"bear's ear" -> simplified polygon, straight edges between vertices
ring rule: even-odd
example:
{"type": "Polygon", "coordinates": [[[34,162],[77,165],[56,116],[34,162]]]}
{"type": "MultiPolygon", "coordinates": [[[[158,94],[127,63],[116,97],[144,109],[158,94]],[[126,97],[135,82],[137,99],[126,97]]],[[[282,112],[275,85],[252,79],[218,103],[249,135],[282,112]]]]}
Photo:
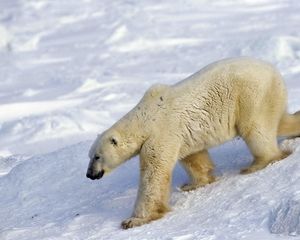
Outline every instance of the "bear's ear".
{"type": "Polygon", "coordinates": [[[110,143],[115,146],[119,145],[118,144],[117,140],[115,139],[117,138],[111,137],[110,139],[110,143]]]}

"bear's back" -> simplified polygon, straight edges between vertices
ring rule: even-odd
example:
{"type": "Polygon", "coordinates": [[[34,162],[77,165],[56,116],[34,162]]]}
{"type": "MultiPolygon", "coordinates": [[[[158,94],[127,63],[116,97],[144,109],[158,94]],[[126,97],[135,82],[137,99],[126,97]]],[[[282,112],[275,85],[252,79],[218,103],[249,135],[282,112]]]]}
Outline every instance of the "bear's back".
{"type": "MultiPolygon", "coordinates": [[[[223,82],[235,80],[242,81],[256,81],[257,77],[259,78],[259,75],[263,75],[274,74],[274,73],[279,74],[279,73],[270,63],[260,60],[254,58],[246,57],[239,57],[235,58],[230,58],[221,60],[210,64],[204,67],[200,70],[192,75],[181,81],[173,85],[174,87],[178,87],[191,84],[191,85],[195,85],[196,83],[205,85],[206,84],[212,85],[216,82],[222,81],[223,82]],[[255,77],[249,77],[249,74],[253,75],[255,77]],[[247,74],[247,78],[242,76],[247,74]]],[[[268,78],[265,78],[265,81],[268,81],[268,78]]]]}

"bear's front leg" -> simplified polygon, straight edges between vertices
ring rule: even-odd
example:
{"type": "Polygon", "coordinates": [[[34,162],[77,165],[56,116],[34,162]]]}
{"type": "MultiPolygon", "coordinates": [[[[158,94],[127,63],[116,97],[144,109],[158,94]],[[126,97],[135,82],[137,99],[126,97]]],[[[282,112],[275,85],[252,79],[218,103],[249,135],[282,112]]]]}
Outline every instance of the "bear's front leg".
{"type": "Polygon", "coordinates": [[[149,149],[147,148],[142,150],[140,158],[140,168],[141,172],[139,189],[134,212],[131,218],[125,220],[121,223],[122,228],[126,229],[142,225],[163,217],[165,213],[170,210],[169,205],[170,185],[172,174],[173,169],[177,160],[174,154],[166,156],[168,154],[162,154],[162,152],[153,150],[156,149],[152,147],[149,149]]]}

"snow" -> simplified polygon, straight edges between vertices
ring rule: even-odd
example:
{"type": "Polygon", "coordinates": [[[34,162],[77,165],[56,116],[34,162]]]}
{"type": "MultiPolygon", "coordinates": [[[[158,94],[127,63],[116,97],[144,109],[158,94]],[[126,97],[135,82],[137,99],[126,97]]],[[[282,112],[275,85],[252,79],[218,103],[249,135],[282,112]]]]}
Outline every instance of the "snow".
{"type": "Polygon", "coordinates": [[[171,239],[175,240],[196,239],[216,240],[249,239],[300,239],[300,229],[299,225],[300,205],[299,179],[300,139],[292,139],[281,142],[282,148],[292,149],[293,153],[286,159],[251,175],[238,175],[239,170],[250,163],[251,156],[243,141],[237,138],[210,151],[215,162],[218,181],[208,186],[188,193],[179,191],[178,187],[187,181],[187,176],[178,165],[174,171],[171,202],[173,210],[162,219],[144,226],[124,231],[120,229],[120,222],[131,215],[137,191],[139,174],[137,157],[131,160],[100,181],[91,181],[85,177],[88,160],[87,151],[96,135],[110,126],[135,105],[148,87],[155,83],[172,84],[197,71],[208,63],[222,58],[245,55],[263,59],[271,62],[279,68],[285,79],[289,94],[289,111],[293,112],[300,109],[300,45],[299,22],[300,2],[295,0],[264,0],[260,1],[240,0],[187,0],[146,1],[128,0],[124,1],[70,0],[0,0],[0,7],[0,217],[0,239],[31,239],[171,239]]]}
{"type": "Polygon", "coordinates": [[[0,42],[0,50],[2,49],[3,52],[3,49],[8,49],[9,47],[9,43],[11,39],[11,37],[7,30],[4,26],[0,25],[0,37],[1,35],[0,42]]]}

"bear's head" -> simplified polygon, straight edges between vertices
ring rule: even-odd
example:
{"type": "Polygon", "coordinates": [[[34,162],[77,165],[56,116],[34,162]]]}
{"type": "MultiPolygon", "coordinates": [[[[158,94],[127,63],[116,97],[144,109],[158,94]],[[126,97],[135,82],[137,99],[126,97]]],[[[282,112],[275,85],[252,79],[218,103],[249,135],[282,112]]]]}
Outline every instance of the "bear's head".
{"type": "Polygon", "coordinates": [[[136,142],[132,137],[128,136],[125,132],[121,132],[111,128],[98,136],[92,145],[89,152],[89,156],[90,160],[87,171],[86,176],[92,180],[99,179],[106,173],[110,172],[122,163],[132,157],[138,153],[138,146],[136,142]]]}

